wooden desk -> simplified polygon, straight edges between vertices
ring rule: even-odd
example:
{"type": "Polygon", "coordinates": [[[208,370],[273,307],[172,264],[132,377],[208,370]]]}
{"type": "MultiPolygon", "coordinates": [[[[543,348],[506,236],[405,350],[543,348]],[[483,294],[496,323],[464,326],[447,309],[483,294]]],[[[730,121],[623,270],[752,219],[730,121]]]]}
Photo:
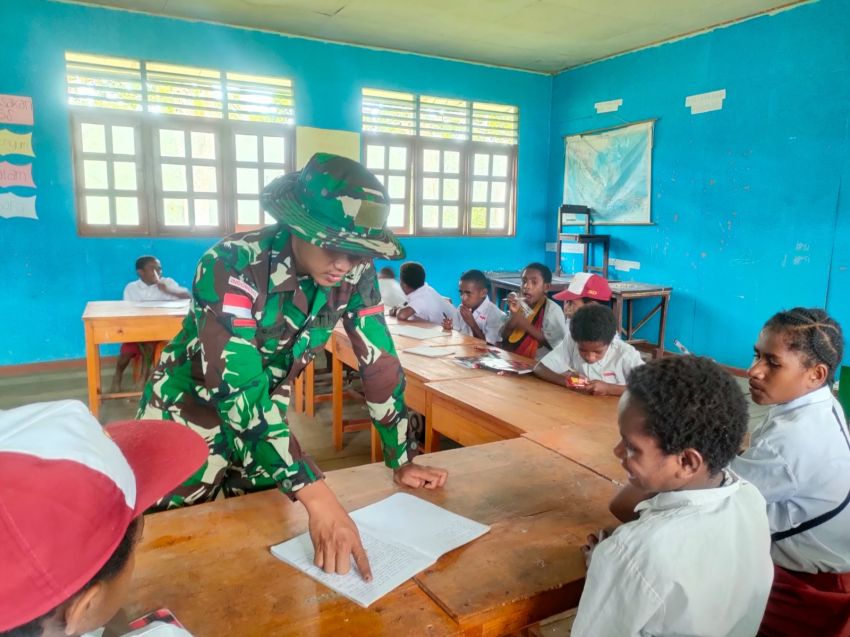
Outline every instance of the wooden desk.
{"type": "Polygon", "coordinates": [[[441,434],[467,446],[524,436],[555,451],[611,480],[622,480],[623,471],[612,451],[619,439],[617,424],[617,398],[582,395],[531,376],[500,376],[492,374],[475,378],[427,383],[426,434],[425,451],[436,451],[441,434]]]}
{"type": "MultiPolygon", "coordinates": [[[[126,608],[131,617],[166,606],[196,635],[206,637],[300,636],[309,637],[375,635],[410,636],[505,635],[577,604],[586,572],[580,547],[587,533],[617,523],[606,508],[616,486],[566,459],[528,440],[515,440],[472,448],[447,451],[422,458],[422,462],[451,471],[446,488],[435,492],[417,490],[415,495],[493,527],[487,535],[442,557],[439,562],[365,610],[272,556],[268,547],[305,531],[308,522],[302,505],[293,504],[275,490],[147,516],[144,538],[138,550],[133,591],[126,608]]],[[[327,481],[349,511],[402,490],[392,484],[388,470],[378,464],[328,472],[327,481]]]]}
{"type": "MultiPolygon", "coordinates": [[[[177,309],[167,308],[143,307],[130,302],[120,301],[95,301],[87,303],[82,317],[85,332],[87,378],[89,407],[95,418],[99,415],[101,399],[113,396],[102,391],[99,345],[109,343],[141,342],[150,341],[169,341],[179,332],[183,319],[187,312],[186,308],[177,309]]],[[[114,396],[134,395],[121,393],[114,396]]]]}
{"type": "MultiPolygon", "coordinates": [[[[640,343],[645,342],[651,346],[656,357],[661,357],[664,352],[668,304],[673,287],[629,281],[609,281],[612,294],[613,310],[617,319],[621,336],[628,341],[640,343]],[[636,339],[636,333],[657,314],[659,314],[659,325],[657,341],[636,339]],[[633,305],[634,301],[649,298],[659,299],[657,303],[640,317],[636,315],[633,305]]],[[[518,291],[521,287],[521,278],[519,273],[509,273],[499,272],[488,276],[490,282],[491,298],[497,304],[500,298],[511,291],[518,291]]],[[[556,293],[568,287],[572,277],[553,277],[549,293],[556,293]]]]}

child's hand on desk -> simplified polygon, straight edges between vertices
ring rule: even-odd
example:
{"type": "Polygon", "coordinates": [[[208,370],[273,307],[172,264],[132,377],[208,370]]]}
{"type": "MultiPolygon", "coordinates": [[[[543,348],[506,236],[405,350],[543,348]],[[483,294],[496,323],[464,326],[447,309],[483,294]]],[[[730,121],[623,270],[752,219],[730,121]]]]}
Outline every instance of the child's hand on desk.
{"type": "Polygon", "coordinates": [[[586,566],[589,568],[592,557],[592,554],[597,545],[605,539],[611,536],[613,532],[613,528],[608,528],[604,529],[600,529],[596,534],[589,534],[586,538],[586,544],[582,546],[582,550],[585,556],[586,566]]]}
{"type": "Polygon", "coordinates": [[[448,474],[447,470],[443,469],[417,465],[409,462],[394,470],[394,482],[400,485],[415,488],[437,489],[443,487],[446,482],[448,474]]]}
{"type": "Polygon", "coordinates": [[[442,329],[446,331],[451,331],[453,328],[453,323],[451,318],[450,318],[444,314],[444,317],[442,321],[442,329]]]}
{"type": "Polygon", "coordinates": [[[616,395],[613,390],[617,386],[598,380],[592,380],[581,386],[574,387],[575,390],[585,394],[598,396],[611,395],[616,395]]]}

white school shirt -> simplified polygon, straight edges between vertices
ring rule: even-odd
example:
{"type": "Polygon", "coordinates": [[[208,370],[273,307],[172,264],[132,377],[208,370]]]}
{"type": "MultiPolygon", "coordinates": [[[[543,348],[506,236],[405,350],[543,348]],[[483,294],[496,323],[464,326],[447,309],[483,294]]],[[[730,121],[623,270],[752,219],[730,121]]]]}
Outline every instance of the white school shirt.
{"type": "Polygon", "coordinates": [[[594,363],[588,363],[581,357],[577,343],[568,334],[552,351],[541,360],[542,364],[555,373],[562,374],[572,370],[579,373],[591,380],[598,380],[617,385],[625,385],[628,373],[634,368],[645,364],[639,353],[631,344],[617,338],[612,341],[603,357],[594,363]]]}
{"type": "Polygon", "coordinates": [[[444,315],[448,317],[453,317],[455,311],[454,306],[443,298],[436,290],[426,283],[423,286],[407,295],[407,304],[414,309],[415,314],[414,318],[433,323],[439,324],[444,320],[444,315]]]}
{"type": "Polygon", "coordinates": [[[406,299],[405,295],[398,281],[394,279],[382,279],[378,279],[379,288],[383,305],[388,308],[400,306],[404,304],[406,299]]]}
{"type": "MultiPolygon", "coordinates": [[[[475,322],[484,334],[487,344],[496,345],[501,341],[501,330],[506,319],[506,314],[487,298],[486,296],[482,303],[473,312],[473,317],[475,322]]],[[[473,336],[472,330],[460,314],[460,306],[455,310],[452,316],[453,328],[462,334],[469,336],[473,336]]]]}
{"type": "MultiPolygon", "coordinates": [[[[191,633],[177,626],[159,621],[156,621],[146,626],[128,633],[124,633],[121,637],[192,637],[191,633]]],[[[101,628],[81,636],[83,637],[102,637],[104,630],[105,629],[101,628]]]]}
{"type": "MultiPolygon", "coordinates": [[[[179,297],[169,293],[160,290],[156,284],[148,285],[140,279],[131,282],[126,285],[123,294],[123,300],[134,302],[166,301],[179,299],[179,297]]],[[[188,293],[188,290],[182,287],[174,280],[170,278],[162,278],[161,281],[165,283],[169,289],[178,291],[188,293]]]]}
{"type": "MultiPolygon", "coordinates": [[[[767,502],[767,512],[772,532],[782,532],[833,509],[844,500],[850,490],[850,455],[847,427],[842,408],[827,386],[786,403],[772,406],[764,422],[753,431],[749,448],[732,462],[732,468],[761,491],[767,502]]],[[[850,573],[850,505],[834,518],[810,530],[773,543],[772,556],[777,565],[790,570],[809,573],[824,572],[850,573]]]]}
{"type": "Polygon", "coordinates": [[[754,486],[726,470],[724,486],[708,489],[664,492],[637,505],[638,520],[620,526],[594,550],[572,632],[573,637],[629,637],[698,635],[702,637],[754,637],[760,625],[773,580],[773,565],[770,556],[770,535],[764,499],[754,486]]]}

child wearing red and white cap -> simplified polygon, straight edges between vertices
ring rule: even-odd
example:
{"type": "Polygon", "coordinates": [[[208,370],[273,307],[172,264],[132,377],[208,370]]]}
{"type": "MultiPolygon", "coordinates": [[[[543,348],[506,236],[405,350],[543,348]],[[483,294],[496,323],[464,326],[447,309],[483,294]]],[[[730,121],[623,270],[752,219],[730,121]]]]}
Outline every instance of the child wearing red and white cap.
{"type": "MultiPolygon", "coordinates": [[[[69,400],[34,404],[0,412],[0,614],[0,637],[19,637],[80,635],[101,627],[115,615],[125,600],[133,571],[135,550],[144,526],[142,512],[199,468],[209,453],[202,437],[180,424],[161,421],[121,421],[102,427],[81,402],[69,400]]],[[[156,622],[132,635],[189,636],[184,630],[156,622]]]]}
{"type": "Polygon", "coordinates": [[[607,280],[600,275],[584,272],[575,273],[568,287],[552,297],[556,300],[563,301],[563,308],[567,326],[577,310],[584,305],[592,303],[609,303],[612,297],[611,289],[607,280]]]}

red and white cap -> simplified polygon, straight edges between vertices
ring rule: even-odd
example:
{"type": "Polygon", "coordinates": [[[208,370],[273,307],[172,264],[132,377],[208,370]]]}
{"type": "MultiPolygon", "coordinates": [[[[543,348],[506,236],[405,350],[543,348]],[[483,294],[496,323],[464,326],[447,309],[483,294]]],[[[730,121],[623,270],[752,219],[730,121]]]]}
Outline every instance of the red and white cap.
{"type": "Polygon", "coordinates": [[[48,612],[81,590],[113,554],[132,520],[196,471],[209,456],[205,440],[182,424],[160,421],[127,421],[113,423],[103,428],[80,401],[67,400],[34,404],[0,412],[0,606],[0,631],[11,630],[48,612]]]}
{"type": "Polygon", "coordinates": [[[607,280],[600,275],[583,272],[579,272],[574,275],[568,287],[552,297],[556,300],[565,301],[586,298],[606,302],[610,300],[612,296],[611,290],[607,280]]]}

